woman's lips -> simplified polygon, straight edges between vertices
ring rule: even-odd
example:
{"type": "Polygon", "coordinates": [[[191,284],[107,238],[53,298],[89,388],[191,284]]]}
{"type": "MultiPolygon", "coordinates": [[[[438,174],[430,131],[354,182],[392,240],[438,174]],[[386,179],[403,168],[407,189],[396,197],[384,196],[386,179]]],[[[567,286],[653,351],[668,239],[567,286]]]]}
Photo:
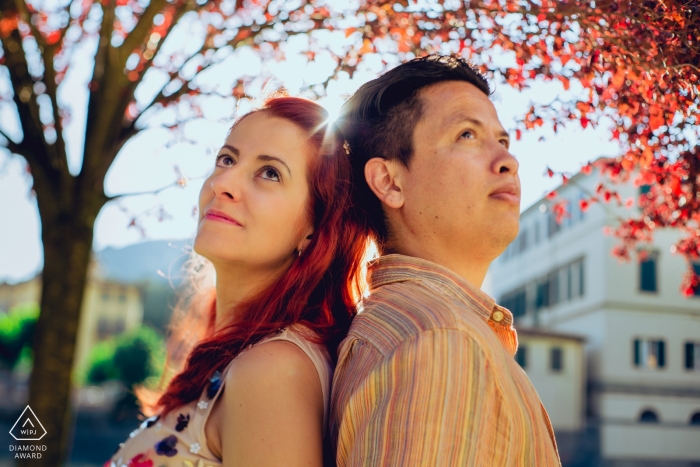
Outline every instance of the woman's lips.
{"type": "Polygon", "coordinates": [[[242,225],[234,219],[222,213],[215,211],[206,211],[204,218],[210,220],[221,222],[233,225],[242,226],[242,225]]]}

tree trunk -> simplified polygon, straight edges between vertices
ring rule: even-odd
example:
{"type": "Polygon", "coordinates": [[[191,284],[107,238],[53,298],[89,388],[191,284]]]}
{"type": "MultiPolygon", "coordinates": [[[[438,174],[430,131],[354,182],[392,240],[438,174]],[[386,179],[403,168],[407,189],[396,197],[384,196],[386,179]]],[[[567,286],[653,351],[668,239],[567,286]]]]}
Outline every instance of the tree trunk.
{"type": "Polygon", "coordinates": [[[86,193],[76,199],[92,205],[60,206],[56,199],[48,203],[41,203],[41,194],[38,198],[42,225],[42,238],[44,250],[44,262],[40,311],[33,344],[34,354],[34,364],[30,379],[30,390],[29,404],[46,430],[46,436],[34,443],[47,445],[41,459],[25,459],[18,462],[17,466],[36,467],[55,467],[65,464],[69,451],[69,443],[72,437],[73,421],[71,406],[72,374],[77,332],[91,253],[95,218],[104,202],[96,200],[105,198],[86,193]]]}

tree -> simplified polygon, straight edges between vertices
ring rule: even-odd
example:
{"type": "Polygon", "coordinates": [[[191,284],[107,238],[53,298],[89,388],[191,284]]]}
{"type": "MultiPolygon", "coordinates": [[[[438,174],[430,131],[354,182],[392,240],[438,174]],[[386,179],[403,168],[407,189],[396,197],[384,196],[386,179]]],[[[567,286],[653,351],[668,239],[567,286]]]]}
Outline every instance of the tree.
{"type": "Polygon", "coordinates": [[[202,77],[239,47],[248,46],[264,60],[282,59],[285,39],[297,34],[310,34],[309,59],[324,48],[337,60],[336,73],[353,73],[365,54],[376,53],[393,63],[432,51],[460,53],[478,62],[487,72],[521,90],[534,79],[559,80],[567,90],[573,81],[583,85],[583,95],[557,97],[549,106],[533,106],[523,117],[516,134],[548,122],[556,128],[567,123],[595,125],[605,117],[615,122],[610,134],[621,142],[621,156],[605,165],[608,173],[621,180],[638,170],[640,183],[655,185],[641,218],[621,226],[620,237],[630,246],[658,227],[675,226],[688,233],[676,249],[690,259],[698,259],[698,149],[693,135],[698,135],[698,8],[695,2],[678,0],[618,1],[583,1],[521,0],[483,1],[431,0],[415,3],[404,0],[359,0],[354,7],[321,0],[103,0],[60,0],[49,8],[29,0],[0,0],[0,72],[9,77],[13,94],[5,98],[15,107],[24,138],[17,142],[0,132],[6,148],[28,160],[41,219],[44,262],[41,310],[35,337],[35,363],[30,384],[30,404],[47,429],[45,456],[31,465],[58,465],[64,460],[70,435],[70,376],[78,321],[96,216],[110,199],[104,192],[104,176],[121,148],[132,137],[152,125],[154,115],[171,110],[170,128],[201,112],[197,104],[202,96],[244,96],[245,80],[235,80],[227,90],[209,89],[202,77]],[[59,88],[79,44],[96,43],[81,167],[76,175],[69,171],[63,133],[69,115],[57,97],[59,88]],[[181,23],[198,24],[202,32],[194,41],[194,50],[168,50],[167,43],[181,23]],[[151,76],[158,76],[164,83],[152,97],[136,101],[135,94],[151,76]],[[330,31],[345,38],[341,46],[323,46],[313,34],[330,31]],[[513,56],[515,65],[507,67],[490,58],[494,49],[513,56]]]}
{"type": "Polygon", "coordinates": [[[132,419],[138,412],[137,400],[134,391],[135,385],[153,386],[153,382],[157,383],[163,374],[165,362],[165,344],[162,337],[154,330],[147,326],[143,326],[114,338],[108,339],[99,343],[91,350],[84,378],[89,383],[97,384],[110,380],[119,380],[127,390],[117,402],[112,412],[113,420],[132,419]]]}

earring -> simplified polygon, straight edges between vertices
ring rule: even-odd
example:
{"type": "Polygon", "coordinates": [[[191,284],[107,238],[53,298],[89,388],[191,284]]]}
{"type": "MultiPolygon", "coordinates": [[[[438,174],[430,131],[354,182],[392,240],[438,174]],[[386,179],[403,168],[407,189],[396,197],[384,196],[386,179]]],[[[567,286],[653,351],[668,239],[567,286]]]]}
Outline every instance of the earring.
{"type": "Polygon", "coordinates": [[[300,247],[298,250],[298,257],[300,257],[302,253],[302,249],[300,247]]]}

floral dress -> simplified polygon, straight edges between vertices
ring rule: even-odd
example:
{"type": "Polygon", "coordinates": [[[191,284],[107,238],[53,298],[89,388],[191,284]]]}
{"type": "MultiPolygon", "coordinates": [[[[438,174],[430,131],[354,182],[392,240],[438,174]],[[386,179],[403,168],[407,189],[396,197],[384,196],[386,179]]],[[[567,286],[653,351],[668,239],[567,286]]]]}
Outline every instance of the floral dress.
{"type": "MultiPolygon", "coordinates": [[[[222,392],[227,372],[231,363],[221,372],[215,372],[199,399],[170,412],[163,417],[159,415],[147,419],[135,430],[125,442],[120,444],[112,458],[105,463],[103,467],[219,467],[223,462],[209,450],[205,435],[205,426],[215,402],[222,392]]],[[[277,334],[267,337],[257,344],[274,340],[288,341],[297,345],[309,356],[317,370],[320,379],[324,401],[324,432],[326,426],[333,369],[330,358],[325,346],[308,341],[299,331],[300,325],[295,325],[277,334]]]]}

